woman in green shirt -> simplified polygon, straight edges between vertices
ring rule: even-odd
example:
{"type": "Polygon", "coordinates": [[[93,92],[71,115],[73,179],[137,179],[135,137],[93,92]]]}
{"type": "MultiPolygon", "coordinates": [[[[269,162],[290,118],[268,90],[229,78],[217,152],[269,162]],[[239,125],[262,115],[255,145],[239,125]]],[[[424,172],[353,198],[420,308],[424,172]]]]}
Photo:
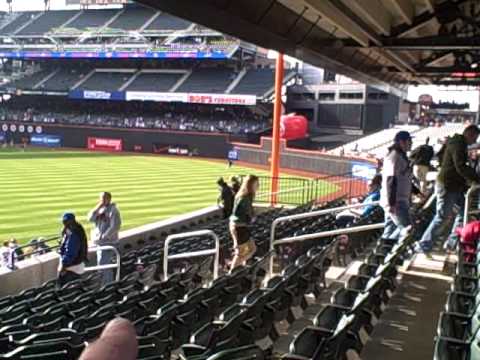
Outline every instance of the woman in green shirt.
{"type": "Polygon", "coordinates": [[[250,237],[249,225],[251,224],[254,215],[253,208],[253,204],[254,198],[259,186],[259,180],[257,176],[249,175],[243,181],[240,189],[236,196],[229,226],[234,246],[234,257],[231,266],[231,270],[238,266],[242,265],[254,255],[256,251],[256,247],[255,243],[250,237]]]}

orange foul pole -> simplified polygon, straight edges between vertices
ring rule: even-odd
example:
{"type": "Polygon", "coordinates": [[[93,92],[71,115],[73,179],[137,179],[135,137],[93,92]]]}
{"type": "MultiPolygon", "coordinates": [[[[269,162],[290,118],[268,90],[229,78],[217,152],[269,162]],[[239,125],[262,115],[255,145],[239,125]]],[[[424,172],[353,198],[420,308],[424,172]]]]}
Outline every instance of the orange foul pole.
{"type": "Polygon", "coordinates": [[[275,205],[277,202],[278,182],[280,165],[280,124],[282,109],[282,89],[284,74],[284,63],[283,54],[279,53],[276,62],[275,89],[274,115],[273,122],[272,146],[271,161],[271,185],[270,189],[271,195],[271,206],[275,205]]]}

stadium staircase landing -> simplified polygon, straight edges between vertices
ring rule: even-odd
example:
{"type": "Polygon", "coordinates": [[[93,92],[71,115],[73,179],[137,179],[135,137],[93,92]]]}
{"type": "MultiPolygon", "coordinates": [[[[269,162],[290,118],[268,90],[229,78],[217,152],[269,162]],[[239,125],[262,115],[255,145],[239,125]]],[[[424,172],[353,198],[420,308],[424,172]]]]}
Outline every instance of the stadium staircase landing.
{"type": "Polygon", "coordinates": [[[451,260],[442,255],[434,255],[433,260],[429,260],[422,255],[415,255],[411,262],[405,265],[400,271],[401,280],[398,288],[395,292],[379,322],[375,327],[370,340],[362,351],[361,358],[365,360],[387,359],[389,360],[422,359],[428,360],[433,358],[434,348],[434,339],[436,332],[438,316],[444,306],[447,292],[450,285],[451,277],[447,275],[451,260]]]}
{"type": "MultiPolygon", "coordinates": [[[[451,259],[441,255],[435,255],[433,260],[426,259],[423,255],[415,255],[413,259],[405,262],[399,270],[398,280],[398,287],[375,327],[360,355],[360,359],[365,360],[429,360],[433,358],[434,342],[436,331],[438,316],[445,303],[446,293],[450,285],[451,278],[447,274],[451,259]]],[[[313,297],[307,299],[309,304],[304,313],[288,327],[280,326],[277,330],[280,336],[273,345],[274,359],[279,359],[285,354],[289,352],[289,346],[293,339],[306,327],[312,325],[312,320],[325,304],[329,303],[332,295],[337,289],[344,286],[344,282],[352,275],[356,274],[362,260],[351,261],[348,267],[338,267],[332,266],[327,274],[327,287],[316,301],[313,297]]],[[[350,360],[359,360],[355,354],[350,360]]],[[[265,348],[273,344],[260,344],[265,348]]]]}

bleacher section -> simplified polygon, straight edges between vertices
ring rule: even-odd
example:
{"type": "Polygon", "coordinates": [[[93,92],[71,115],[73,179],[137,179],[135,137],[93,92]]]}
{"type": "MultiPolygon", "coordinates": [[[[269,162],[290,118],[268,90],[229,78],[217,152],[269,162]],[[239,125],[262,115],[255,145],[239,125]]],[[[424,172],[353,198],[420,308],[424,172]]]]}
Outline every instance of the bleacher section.
{"type": "Polygon", "coordinates": [[[67,92],[85,76],[93,70],[86,66],[82,67],[65,69],[61,69],[50,78],[41,85],[39,89],[53,91],[58,91],[67,92]]]}
{"type": "MultiPolygon", "coordinates": [[[[232,89],[232,93],[241,94],[263,96],[271,90],[273,90],[275,77],[275,73],[274,69],[268,68],[260,68],[258,69],[251,69],[247,71],[247,72],[237,85],[232,89]]],[[[287,82],[294,74],[294,72],[290,70],[286,70],[284,76],[284,81],[287,82]]]]}
{"type": "Polygon", "coordinates": [[[21,78],[15,81],[3,85],[2,88],[8,89],[9,88],[16,88],[26,90],[32,90],[39,82],[47,77],[52,71],[48,69],[38,71],[34,73],[29,76],[21,78]]]}
{"type": "Polygon", "coordinates": [[[0,29],[0,35],[6,35],[13,34],[19,29],[27,24],[33,17],[37,17],[33,22],[18,32],[18,35],[42,35],[53,31],[58,32],[62,32],[67,29],[71,31],[73,29],[82,32],[88,29],[93,30],[101,28],[116,16],[119,16],[106,28],[128,31],[141,29],[149,22],[152,17],[158,15],[144,30],[149,33],[160,31],[175,31],[187,29],[192,23],[165,13],[159,13],[149,8],[138,7],[124,10],[120,9],[73,10],[59,10],[43,12],[37,11],[20,12],[0,29]]]}
{"type": "Polygon", "coordinates": [[[0,29],[0,33],[3,34],[7,35],[12,34],[17,30],[23,25],[30,21],[32,17],[38,15],[38,13],[36,12],[22,12],[15,18],[0,29]]]}
{"type": "Polygon", "coordinates": [[[65,10],[60,10],[58,11],[53,11],[45,12],[31,23],[17,33],[17,35],[41,35],[59,27],[66,23],[70,19],[77,13],[77,11],[65,10]]]}
{"type": "MultiPolygon", "coordinates": [[[[80,82],[78,89],[117,91],[121,89],[123,84],[128,86],[121,91],[144,91],[167,92],[184,76],[187,70],[177,70],[169,69],[164,72],[160,69],[156,72],[149,70],[142,72],[128,84],[127,83],[138,69],[131,69],[127,72],[118,72],[114,69],[97,71],[92,77],[82,82],[82,78],[88,75],[94,69],[87,65],[79,67],[44,70],[39,74],[28,75],[16,81],[3,85],[1,89],[15,89],[30,90],[42,79],[40,74],[45,75],[55,73],[36,90],[41,91],[59,91],[68,92],[76,84],[80,82]]],[[[207,68],[194,70],[187,78],[174,92],[210,93],[225,93],[237,76],[233,69],[225,68],[207,68]]],[[[238,85],[230,94],[239,94],[256,95],[261,98],[269,88],[273,88],[273,83],[269,84],[261,80],[254,80],[253,74],[248,81],[252,83],[247,92],[245,86],[239,89],[238,85]],[[260,91],[256,93],[252,91],[260,91]]]]}
{"type": "Polygon", "coordinates": [[[191,75],[177,90],[177,92],[186,92],[209,93],[224,93],[227,89],[230,83],[234,80],[235,74],[231,69],[223,68],[207,68],[203,69],[196,69],[191,75]]]}
{"type": "Polygon", "coordinates": [[[151,9],[147,8],[141,8],[135,9],[128,10],[124,12],[113,21],[107,28],[114,29],[120,29],[129,31],[133,30],[137,30],[141,28],[150,19],[155,15],[155,11],[151,9]]]}
{"type": "Polygon", "coordinates": [[[152,23],[147,26],[145,30],[146,32],[151,31],[159,31],[167,29],[174,30],[183,30],[187,28],[193,24],[183,19],[181,19],[173,16],[166,13],[161,13],[152,23]]]}
{"type": "Polygon", "coordinates": [[[179,80],[183,75],[182,73],[140,73],[128,86],[125,90],[128,91],[141,91],[164,92],[168,92],[179,80]]]}
{"type": "Polygon", "coordinates": [[[117,91],[130,79],[133,73],[129,72],[95,72],[95,73],[79,85],[77,89],[92,90],[117,91]]]}
{"type": "Polygon", "coordinates": [[[106,9],[100,10],[85,10],[74,20],[66,25],[67,28],[78,29],[76,30],[84,31],[88,28],[98,28],[104,25],[112,18],[118,13],[118,10],[106,9]]]}

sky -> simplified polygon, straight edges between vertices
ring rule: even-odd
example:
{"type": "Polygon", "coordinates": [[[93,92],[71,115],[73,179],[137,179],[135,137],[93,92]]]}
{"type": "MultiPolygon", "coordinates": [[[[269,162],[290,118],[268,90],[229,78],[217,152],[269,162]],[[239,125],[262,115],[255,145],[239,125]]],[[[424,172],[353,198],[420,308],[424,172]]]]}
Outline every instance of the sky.
{"type": "MultiPolygon", "coordinates": [[[[479,91],[458,87],[417,86],[411,86],[408,91],[408,100],[413,101],[418,101],[418,97],[423,94],[428,94],[432,95],[434,102],[445,101],[460,103],[468,102],[470,105],[470,110],[477,111],[479,106],[479,91]]],[[[38,10],[42,10],[44,7],[44,0],[13,0],[13,11],[38,10]]],[[[65,6],[65,0],[51,0],[51,9],[55,9],[78,8],[78,6],[68,7],[65,6]]],[[[8,8],[6,0],[0,0],[0,11],[7,11],[8,8]]]]}

